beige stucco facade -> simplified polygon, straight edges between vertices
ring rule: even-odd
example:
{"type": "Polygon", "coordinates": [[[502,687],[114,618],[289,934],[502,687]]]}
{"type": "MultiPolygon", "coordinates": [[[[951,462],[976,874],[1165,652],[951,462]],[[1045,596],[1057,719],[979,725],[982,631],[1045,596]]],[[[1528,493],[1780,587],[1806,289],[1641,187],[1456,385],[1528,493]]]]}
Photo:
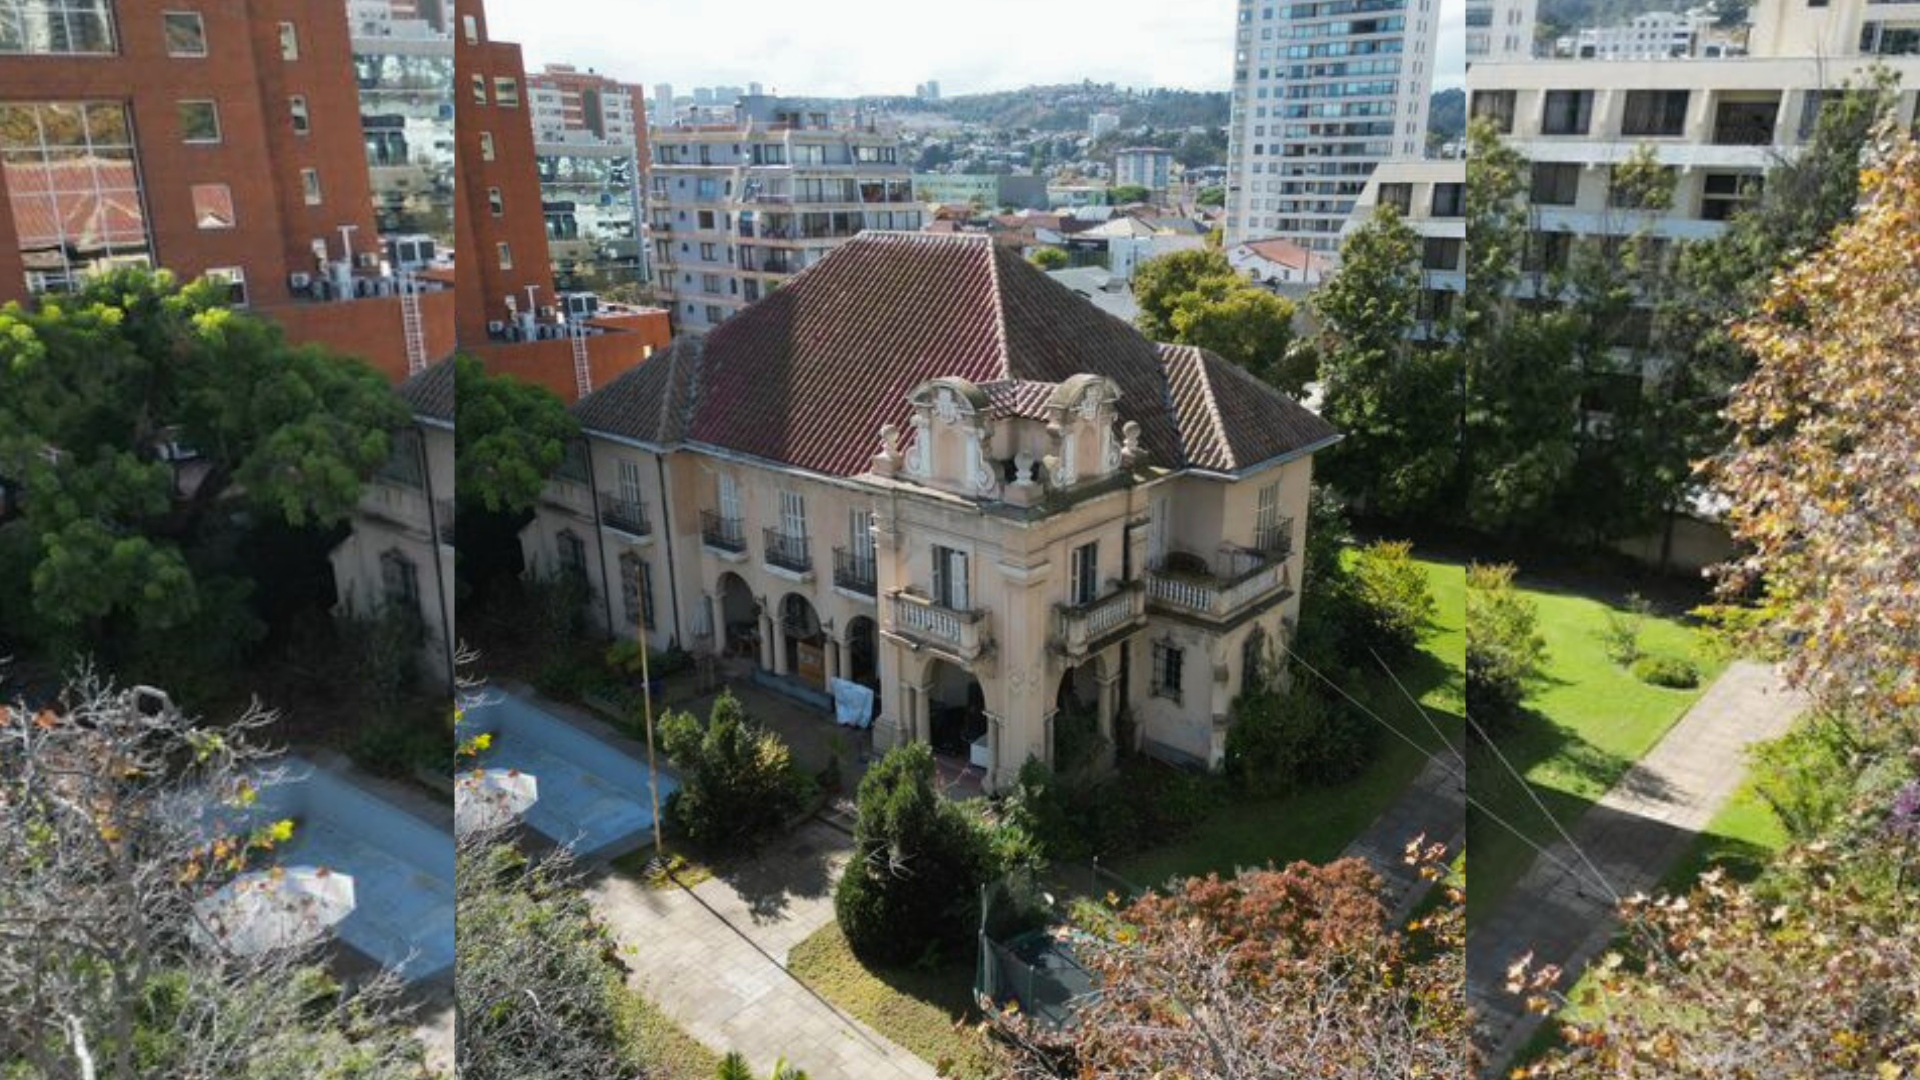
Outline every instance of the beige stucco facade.
{"type": "Polygon", "coordinates": [[[1051,763],[1063,683],[1110,741],[1124,739],[1163,757],[1217,768],[1223,761],[1229,703],[1247,680],[1247,639],[1262,633],[1272,657],[1296,620],[1311,451],[1229,475],[1155,469],[1115,413],[1116,385],[1091,375],[1040,388],[1011,412],[962,379],[935,379],[913,392],[910,429],[875,432],[873,468],[857,477],[826,476],[699,446],[655,447],[589,432],[584,462],[553,482],[521,539],[528,566],[536,574],[577,566],[592,587],[595,616],[617,634],[632,637],[647,610],[649,645],[739,657],[763,678],[810,696],[838,677],[877,690],[876,747],[924,740],[978,768],[988,789],[1004,788],[1029,757],[1051,763]]]}
{"type": "Polygon", "coordinates": [[[396,434],[394,456],[388,467],[366,484],[348,536],[330,553],[337,593],[336,615],[370,616],[393,604],[404,604],[418,613],[422,627],[418,666],[424,680],[450,686],[453,676],[453,647],[450,629],[454,615],[454,433],[451,423],[420,416],[414,425],[396,434]]]}

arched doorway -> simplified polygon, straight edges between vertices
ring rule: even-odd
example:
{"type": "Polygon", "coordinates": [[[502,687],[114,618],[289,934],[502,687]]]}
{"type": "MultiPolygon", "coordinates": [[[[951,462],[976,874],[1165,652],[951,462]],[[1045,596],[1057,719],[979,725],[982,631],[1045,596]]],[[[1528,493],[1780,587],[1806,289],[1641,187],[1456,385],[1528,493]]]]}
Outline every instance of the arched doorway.
{"type": "Polygon", "coordinates": [[[879,684],[877,637],[877,625],[871,617],[857,616],[849,620],[846,631],[847,659],[847,669],[843,676],[848,680],[878,690],[879,684]]]}
{"type": "Polygon", "coordinates": [[[1051,765],[1057,772],[1068,773],[1096,766],[1103,760],[1108,739],[1101,711],[1101,680],[1103,669],[1099,658],[1095,657],[1064,672],[1056,693],[1055,710],[1051,727],[1051,765]]]}
{"type": "Polygon", "coordinates": [[[789,593],[781,603],[782,635],[785,644],[784,671],[811,687],[826,688],[825,636],[819,619],[811,603],[798,593],[789,593]]]}
{"type": "Polygon", "coordinates": [[[724,656],[743,657],[754,659],[757,664],[760,656],[759,606],[750,589],[738,575],[728,572],[721,575],[719,582],[721,629],[724,656]]]}
{"type": "Polygon", "coordinates": [[[975,749],[987,736],[988,726],[983,689],[977,678],[964,669],[945,660],[934,660],[929,665],[925,683],[929,741],[936,753],[971,761],[981,756],[975,749]]]}

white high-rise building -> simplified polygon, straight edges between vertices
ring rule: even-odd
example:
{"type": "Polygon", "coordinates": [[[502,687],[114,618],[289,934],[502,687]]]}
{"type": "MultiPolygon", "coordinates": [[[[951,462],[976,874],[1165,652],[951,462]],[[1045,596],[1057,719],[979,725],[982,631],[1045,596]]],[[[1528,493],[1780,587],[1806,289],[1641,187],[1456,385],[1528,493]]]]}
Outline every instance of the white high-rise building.
{"type": "Polygon", "coordinates": [[[1424,150],[1441,0],[1332,0],[1286,3],[1276,0],[1238,0],[1230,140],[1226,240],[1230,246],[1258,237],[1285,237],[1313,251],[1336,251],[1341,228],[1376,165],[1391,158],[1419,157],[1424,150]]]}

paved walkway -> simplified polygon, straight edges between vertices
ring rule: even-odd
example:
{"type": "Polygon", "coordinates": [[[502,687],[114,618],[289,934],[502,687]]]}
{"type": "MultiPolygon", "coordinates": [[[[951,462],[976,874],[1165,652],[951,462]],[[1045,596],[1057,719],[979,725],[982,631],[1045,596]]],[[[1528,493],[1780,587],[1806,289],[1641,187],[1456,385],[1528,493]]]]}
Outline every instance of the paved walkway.
{"type": "Polygon", "coordinates": [[[833,919],[832,884],[852,847],[848,835],[823,823],[813,820],[764,857],[724,878],[714,878],[687,889],[649,889],[620,875],[602,874],[587,890],[593,905],[623,946],[622,959],[635,970],[629,982],[701,1042],[718,1051],[736,1050],[745,1055],[758,1073],[768,1072],[780,1056],[821,1080],[935,1080],[934,1068],[845,1014],[790,976],[785,967],[791,948],[833,919]]]}
{"type": "Polygon", "coordinates": [[[1459,851],[1464,838],[1466,801],[1464,763],[1457,754],[1442,753],[1431,759],[1391,806],[1343,851],[1343,856],[1366,858],[1383,880],[1383,896],[1392,922],[1399,923],[1426,894],[1426,883],[1405,859],[1406,846],[1417,837],[1425,836],[1427,843],[1446,842],[1450,858],[1459,851]]]}
{"type": "MultiPolygon", "coordinates": [[[[1805,697],[1786,688],[1772,667],[1749,661],[1735,661],[1663,739],[1568,830],[1619,897],[1652,891],[1741,782],[1747,769],[1746,750],[1753,743],[1782,735],[1807,704],[1805,697]]],[[[1611,942],[1616,930],[1615,895],[1596,882],[1579,855],[1562,842],[1550,846],[1502,901],[1501,906],[1468,936],[1468,996],[1480,1019],[1475,1039],[1488,1055],[1486,1075],[1495,1076],[1526,1043],[1543,1018],[1525,1012],[1519,999],[1504,990],[1506,966],[1531,950],[1538,964],[1558,964],[1564,969],[1563,989],[1572,986],[1584,964],[1611,942]]]]}

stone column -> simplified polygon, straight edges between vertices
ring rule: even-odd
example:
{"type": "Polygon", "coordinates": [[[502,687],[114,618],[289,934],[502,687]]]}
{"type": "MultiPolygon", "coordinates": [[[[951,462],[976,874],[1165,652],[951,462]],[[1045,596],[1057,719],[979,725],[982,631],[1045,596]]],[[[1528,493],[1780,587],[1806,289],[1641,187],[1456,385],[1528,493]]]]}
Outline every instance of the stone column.
{"type": "Polygon", "coordinates": [[[1097,711],[1100,734],[1109,745],[1114,744],[1118,701],[1119,676],[1116,659],[1103,664],[1102,673],[1098,678],[1098,698],[1097,711]]]}
{"type": "Polygon", "coordinates": [[[769,669],[777,674],[784,675],[791,674],[786,669],[786,634],[784,625],[777,616],[769,615],[769,640],[772,646],[772,655],[769,669]]]}

